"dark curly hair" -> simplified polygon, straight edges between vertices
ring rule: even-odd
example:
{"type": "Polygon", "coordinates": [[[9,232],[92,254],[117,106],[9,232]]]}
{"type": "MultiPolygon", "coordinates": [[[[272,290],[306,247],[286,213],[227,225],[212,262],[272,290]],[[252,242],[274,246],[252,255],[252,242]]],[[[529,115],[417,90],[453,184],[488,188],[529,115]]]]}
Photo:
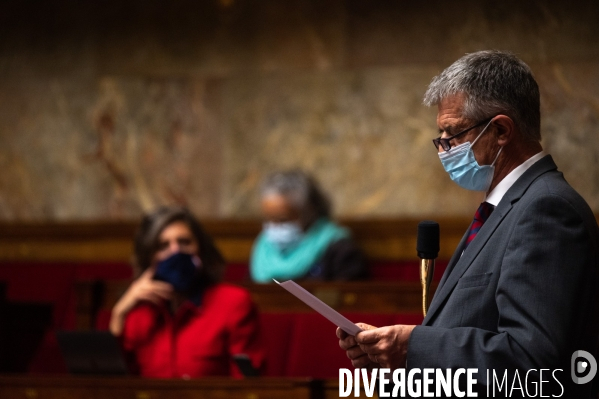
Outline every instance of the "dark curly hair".
{"type": "Polygon", "coordinates": [[[225,260],[220,252],[216,247],[212,239],[204,230],[197,220],[187,208],[176,206],[162,206],[143,217],[134,239],[134,256],[133,263],[138,272],[142,272],[150,266],[153,258],[158,249],[160,235],[166,227],[175,222],[182,222],[187,225],[198,242],[199,250],[199,256],[202,262],[205,275],[213,282],[217,282],[221,279],[225,264],[225,260]]]}

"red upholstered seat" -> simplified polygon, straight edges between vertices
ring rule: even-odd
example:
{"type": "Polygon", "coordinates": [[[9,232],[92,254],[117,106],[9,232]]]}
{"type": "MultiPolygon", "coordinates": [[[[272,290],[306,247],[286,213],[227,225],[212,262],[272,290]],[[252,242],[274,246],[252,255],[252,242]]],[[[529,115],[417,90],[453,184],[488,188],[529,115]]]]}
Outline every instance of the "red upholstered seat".
{"type": "Polygon", "coordinates": [[[75,306],[74,285],[76,281],[100,279],[122,279],[131,278],[132,270],[128,264],[120,263],[52,263],[30,262],[3,262],[0,266],[0,281],[5,281],[7,285],[7,299],[14,301],[45,302],[54,304],[54,327],[64,329],[72,329],[75,325],[75,306]]]}
{"type": "MultiPolygon", "coordinates": [[[[261,321],[264,343],[266,350],[266,368],[263,375],[268,376],[286,376],[301,377],[306,376],[318,378],[338,378],[338,368],[351,368],[351,364],[343,352],[338,346],[338,342],[335,336],[335,326],[321,316],[315,313],[261,313],[261,321]]],[[[345,315],[354,322],[364,322],[378,327],[396,324],[420,324],[423,318],[422,314],[367,314],[360,313],[345,315]]],[[[100,311],[97,316],[96,329],[107,329],[110,315],[109,311],[100,311]]]]}
{"type": "Polygon", "coordinates": [[[69,307],[71,299],[72,289],[76,273],[76,265],[27,263],[16,263],[0,265],[0,281],[5,281],[7,285],[7,299],[11,301],[41,302],[54,304],[53,321],[55,326],[63,327],[74,319],[69,319],[69,307]]]}
{"type": "Polygon", "coordinates": [[[225,281],[233,282],[248,281],[250,280],[249,265],[246,263],[229,263],[227,266],[223,277],[225,281]]]}
{"type": "MultiPolygon", "coordinates": [[[[351,364],[344,351],[339,348],[338,341],[335,334],[336,328],[333,324],[317,313],[302,313],[296,315],[294,328],[290,345],[286,371],[286,375],[296,377],[304,376],[316,378],[338,378],[340,368],[352,368],[351,364]]],[[[394,315],[383,314],[349,314],[345,315],[353,322],[363,322],[377,326],[381,326],[393,324],[394,315]]]]}
{"type": "Polygon", "coordinates": [[[53,328],[46,333],[39,350],[30,365],[29,370],[36,373],[65,373],[66,369],[55,338],[55,330],[75,328],[75,314],[76,308],[74,286],[75,282],[81,280],[104,279],[121,279],[130,278],[132,272],[130,266],[125,263],[59,263],[37,262],[3,262],[0,266],[0,281],[4,281],[7,285],[7,300],[14,301],[51,303],[53,307],[53,328]]]}
{"type": "MultiPolygon", "coordinates": [[[[261,317],[267,353],[266,376],[308,376],[318,378],[338,378],[338,368],[350,368],[351,364],[339,347],[335,334],[335,326],[316,313],[263,313],[261,317]]],[[[132,270],[127,263],[81,263],[3,262],[0,266],[0,280],[7,283],[7,299],[15,301],[48,302],[54,304],[54,329],[73,329],[75,325],[75,305],[74,282],[99,279],[114,280],[132,278],[132,270]]],[[[41,373],[59,373],[65,371],[53,331],[48,331],[40,349],[29,370],[41,373]]],[[[377,262],[372,265],[372,280],[418,281],[418,263],[411,261],[401,262],[377,262]]],[[[423,318],[421,314],[349,314],[350,320],[380,326],[396,324],[420,324],[423,318]]],[[[249,281],[248,264],[238,263],[229,266],[225,275],[226,281],[249,281]]],[[[100,311],[95,321],[96,328],[107,329],[110,316],[110,311],[100,311]]],[[[446,266],[446,262],[438,262],[434,280],[439,280],[446,266]]]]}
{"type": "Polygon", "coordinates": [[[265,376],[286,376],[287,363],[289,358],[289,351],[297,314],[287,313],[261,313],[261,324],[266,352],[266,369],[264,373],[265,376]]]}

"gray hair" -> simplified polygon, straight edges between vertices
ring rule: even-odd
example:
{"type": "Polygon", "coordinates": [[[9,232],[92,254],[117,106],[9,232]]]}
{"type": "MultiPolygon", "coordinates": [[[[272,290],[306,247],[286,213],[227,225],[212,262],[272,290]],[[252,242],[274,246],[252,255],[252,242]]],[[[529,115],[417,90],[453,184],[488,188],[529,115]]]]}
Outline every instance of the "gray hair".
{"type": "Polygon", "coordinates": [[[300,213],[300,216],[304,222],[309,223],[320,217],[330,217],[331,211],[331,207],[330,202],[326,196],[321,190],[316,181],[308,174],[300,170],[283,171],[275,172],[266,177],[262,184],[261,191],[262,197],[272,194],[277,194],[285,196],[300,213]]]}
{"type": "Polygon", "coordinates": [[[511,53],[494,50],[488,50],[464,55],[432,80],[425,94],[423,102],[426,106],[438,105],[445,97],[461,93],[465,94],[464,117],[477,122],[494,116],[501,113],[510,117],[521,132],[524,138],[533,141],[541,141],[540,124],[540,96],[538,86],[528,65],[511,53]]]}

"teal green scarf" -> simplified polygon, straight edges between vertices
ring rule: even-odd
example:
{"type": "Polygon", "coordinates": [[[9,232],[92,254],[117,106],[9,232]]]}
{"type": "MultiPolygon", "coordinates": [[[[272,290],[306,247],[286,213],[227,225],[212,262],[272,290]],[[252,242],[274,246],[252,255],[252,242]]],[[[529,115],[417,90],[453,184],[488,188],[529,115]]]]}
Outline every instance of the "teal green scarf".
{"type": "Polygon", "coordinates": [[[330,244],[349,236],[349,231],[337,225],[327,218],[322,218],[313,223],[299,243],[288,249],[282,250],[267,240],[263,231],[257,238],[252,251],[251,260],[251,276],[253,281],[263,283],[272,282],[272,278],[286,280],[304,277],[311,268],[323,255],[330,244]]]}

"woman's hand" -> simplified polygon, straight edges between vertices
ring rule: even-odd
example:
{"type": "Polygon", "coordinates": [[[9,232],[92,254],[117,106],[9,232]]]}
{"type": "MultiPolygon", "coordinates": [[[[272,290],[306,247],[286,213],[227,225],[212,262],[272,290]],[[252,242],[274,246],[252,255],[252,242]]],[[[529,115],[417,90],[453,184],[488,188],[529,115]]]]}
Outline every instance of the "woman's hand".
{"type": "Polygon", "coordinates": [[[113,308],[110,321],[109,328],[113,335],[119,336],[122,332],[126,315],[141,301],[149,301],[153,303],[158,304],[166,300],[171,300],[173,293],[173,288],[169,283],[152,279],[156,268],[150,267],[139,276],[130,286],[113,308]]]}

